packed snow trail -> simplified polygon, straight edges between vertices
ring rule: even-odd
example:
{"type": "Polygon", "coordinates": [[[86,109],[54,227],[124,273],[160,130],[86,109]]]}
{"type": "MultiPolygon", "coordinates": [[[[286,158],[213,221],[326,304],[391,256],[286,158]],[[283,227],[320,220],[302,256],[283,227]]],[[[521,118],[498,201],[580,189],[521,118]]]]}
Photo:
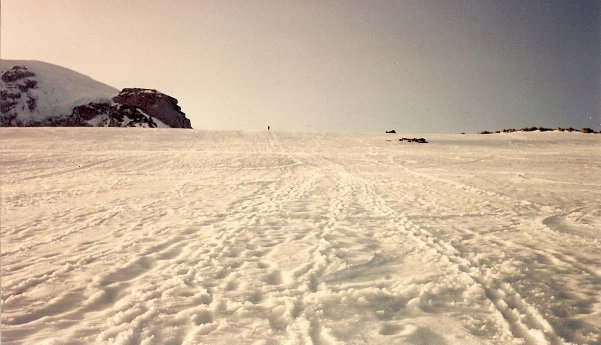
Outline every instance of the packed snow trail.
{"type": "Polygon", "coordinates": [[[1,162],[2,344],[258,344],[601,344],[601,136],[576,133],[517,133],[494,135],[429,135],[429,144],[400,143],[393,135],[363,134],[192,131],[89,128],[1,128],[1,162]]]}

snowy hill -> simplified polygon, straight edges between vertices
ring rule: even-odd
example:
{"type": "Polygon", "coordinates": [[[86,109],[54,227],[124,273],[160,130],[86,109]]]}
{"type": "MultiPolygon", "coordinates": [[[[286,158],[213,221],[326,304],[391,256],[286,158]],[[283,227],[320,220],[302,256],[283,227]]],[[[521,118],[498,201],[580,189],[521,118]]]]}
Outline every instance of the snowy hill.
{"type": "Polygon", "coordinates": [[[120,94],[119,90],[94,80],[89,77],[63,67],[39,61],[17,60],[0,60],[0,67],[0,126],[106,126],[123,127],[127,126],[191,128],[190,122],[181,111],[176,99],[152,89],[124,89],[120,94]],[[133,97],[135,102],[131,101],[132,90],[136,94],[145,94],[145,98],[133,97]]]}

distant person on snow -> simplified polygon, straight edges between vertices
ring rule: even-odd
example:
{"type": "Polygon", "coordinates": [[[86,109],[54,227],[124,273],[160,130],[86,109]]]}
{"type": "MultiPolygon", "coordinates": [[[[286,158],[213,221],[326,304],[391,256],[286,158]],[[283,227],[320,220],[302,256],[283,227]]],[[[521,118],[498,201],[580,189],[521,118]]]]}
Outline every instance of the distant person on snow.
{"type": "Polygon", "coordinates": [[[270,130],[270,126],[268,124],[268,132],[270,130]]]}

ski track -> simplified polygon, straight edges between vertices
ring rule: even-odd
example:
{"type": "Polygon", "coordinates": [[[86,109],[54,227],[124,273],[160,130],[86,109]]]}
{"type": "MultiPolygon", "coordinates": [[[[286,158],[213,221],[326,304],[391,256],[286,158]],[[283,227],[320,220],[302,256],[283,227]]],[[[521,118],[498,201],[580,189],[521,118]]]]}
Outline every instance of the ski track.
{"type": "Polygon", "coordinates": [[[121,129],[2,129],[2,254],[2,342],[8,344],[104,344],[526,344],[601,344],[601,276],[599,214],[601,164],[598,137],[554,133],[481,137],[438,136],[427,145],[402,145],[383,135],[315,133],[164,131],[129,131],[121,129]],[[567,168],[551,164],[557,160],[581,166],[567,168]],[[126,145],[121,138],[132,132],[126,145]]]}

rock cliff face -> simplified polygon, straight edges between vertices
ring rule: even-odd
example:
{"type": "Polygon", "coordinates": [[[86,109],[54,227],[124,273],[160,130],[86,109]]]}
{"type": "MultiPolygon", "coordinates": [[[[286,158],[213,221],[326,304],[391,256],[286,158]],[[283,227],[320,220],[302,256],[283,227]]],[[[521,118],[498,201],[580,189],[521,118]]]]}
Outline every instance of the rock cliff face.
{"type": "Polygon", "coordinates": [[[62,67],[35,61],[16,61],[2,60],[0,66],[0,126],[86,126],[191,128],[190,121],[181,110],[176,99],[153,89],[128,88],[121,91],[93,80],[88,77],[62,67]]]}
{"type": "Polygon", "coordinates": [[[111,99],[115,102],[130,107],[139,108],[147,114],[159,120],[165,124],[173,128],[191,128],[190,120],[185,117],[185,113],[182,112],[177,100],[174,98],[152,89],[130,88],[125,88],[116,96],[111,99]]]}
{"type": "MultiPolygon", "coordinates": [[[[47,126],[78,127],[86,126],[105,127],[141,127],[156,128],[160,126],[161,122],[153,120],[153,118],[136,107],[118,104],[100,103],[91,103],[84,105],[76,106],[70,116],[50,118],[43,124],[47,126]]],[[[167,127],[164,123],[161,127],[167,127]]]]}

